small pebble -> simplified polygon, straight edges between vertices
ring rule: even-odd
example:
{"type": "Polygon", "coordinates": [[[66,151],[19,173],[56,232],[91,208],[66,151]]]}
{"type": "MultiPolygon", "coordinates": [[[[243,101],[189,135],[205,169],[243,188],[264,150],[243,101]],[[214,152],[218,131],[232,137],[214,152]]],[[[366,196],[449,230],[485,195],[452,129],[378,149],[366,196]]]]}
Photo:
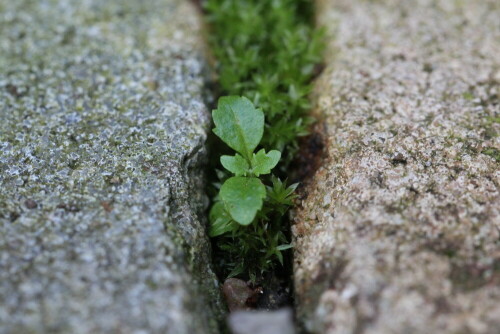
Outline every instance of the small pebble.
{"type": "Polygon", "coordinates": [[[284,308],[276,311],[238,311],[230,314],[228,318],[228,324],[232,334],[295,334],[292,311],[290,308],[284,308]]]}
{"type": "Polygon", "coordinates": [[[223,294],[227,304],[230,311],[231,312],[238,310],[247,310],[251,309],[247,306],[247,300],[254,295],[254,291],[248,286],[246,282],[240,279],[234,278],[228,278],[224,283],[222,288],[223,294]]]}

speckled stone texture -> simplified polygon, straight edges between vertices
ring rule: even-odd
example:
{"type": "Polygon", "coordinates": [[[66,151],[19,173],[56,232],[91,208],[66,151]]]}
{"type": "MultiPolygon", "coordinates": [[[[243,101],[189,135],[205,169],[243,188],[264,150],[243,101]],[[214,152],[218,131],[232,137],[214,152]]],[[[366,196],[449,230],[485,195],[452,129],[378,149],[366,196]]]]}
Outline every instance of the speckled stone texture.
{"type": "Polygon", "coordinates": [[[326,27],[328,37],[327,68],[318,81],[314,96],[318,114],[325,122],[325,156],[320,168],[309,184],[294,215],[295,279],[299,320],[312,333],[359,334],[500,333],[500,167],[500,104],[500,2],[495,0],[476,1],[430,0],[401,1],[319,0],[318,7],[319,22],[326,27]]]}
{"type": "Polygon", "coordinates": [[[210,120],[204,97],[205,60],[199,16],[188,0],[124,1],[0,0],[0,334],[51,333],[170,333],[174,334],[215,333],[220,304],[215,277],[210,266],[209,244],[205,232],[205,207],[203,165],[206,159],[205,140],[210,120]]]}

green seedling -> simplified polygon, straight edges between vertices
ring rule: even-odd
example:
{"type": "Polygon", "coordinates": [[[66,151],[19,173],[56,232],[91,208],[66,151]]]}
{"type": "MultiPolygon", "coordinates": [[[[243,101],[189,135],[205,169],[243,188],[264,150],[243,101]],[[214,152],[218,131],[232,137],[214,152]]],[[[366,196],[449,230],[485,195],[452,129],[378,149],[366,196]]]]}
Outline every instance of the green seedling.
{"type": "MultiPolygon", "coordinates": [[[[253,105],[251,101],[245,97],[227,96],[219,99],[218,108],[212,112],[215,127],[212,131],[225,143],[236,152],[233,156],[225,155],[220,158],[221,165],[231,174],[220,187],[219,193],[209,215],[210,221],[209,236],[214,237],[225,235],[233,238],[243,232],[253,239],[243,246],[245,253],[249,251],[259,253],[263,252],[262,257],[267,260],[273,257],[277,258],[279,262],[283,262],[281,251],[290,248],[280,228],[276,229],[274,225],[269,223],[269,219],[272,215],[273,211],[281,217],[288,206],[292,204],[293,193],[296,186],[287,187],[276,177],[271,178],[272,186],[266,187],[262,179],[262,175],[268,175],[279,162],[281,155],[280,151],[274,150],[267,152],[263,148],[254,153],[259,145],[264,131],[264,113],[253,105]]],[[[270,264],[264,264],[263,268],[267,268],[270,264]]]]}
{"type": "MultiPolygon", "coordinates": [[[[254,151],[262,139],[264,124],[264,114],[260,109],[256,109],[249,99],[242,97],[229,96],[220,98],[218,105],[218,109],[213,111],[213,119],[216,127],[213,131],[220,139],[237,152],[234,156],[221,156],[221,163],[227,170],[235,175],[225,181],[220,190],[220,197],[230,217],[236,222],[242,225],[249,225],[254,219],[258,211],[262,208],[263,200],[266,195],[266,190],[264,185],[258,177],[262,174],[269,174],[277,164],[281,156],[280,151],[272,150],[267,154],[263,148],[255,155],[254,151]]],[[[218,229],[216,225],[212,227],[218,229]]]]}
{"type": "Polygon", "coordinates": [[[233,155],[222,155],[222,149],[214,154],[214,165],[223,166],[216,170],[218,180],[209,191],[213,193],[209,233],[214,239],[217,266],[222,277],[239,275],[251,278],[274,269],[283,261],[283,251],[291,247],[286,237],[289,226],[286,221],[286,213],[293,200],[296,185],[288,186],[275,175],[286,177],[289,165],[298,149],[298,138],[307,134],[311,119],[306,116],[311,107],[308,96],[311,91],[311,80],[319,73],[323,44],[323,32],[313,27],[313,8],[311,0],[207,0],[203,2],[211,32],[209,39],[213,53],[217,62],[218,84],[222,94],[231,96],[222,98],[214,115],[216,135],[235,151],[233,155]]]}

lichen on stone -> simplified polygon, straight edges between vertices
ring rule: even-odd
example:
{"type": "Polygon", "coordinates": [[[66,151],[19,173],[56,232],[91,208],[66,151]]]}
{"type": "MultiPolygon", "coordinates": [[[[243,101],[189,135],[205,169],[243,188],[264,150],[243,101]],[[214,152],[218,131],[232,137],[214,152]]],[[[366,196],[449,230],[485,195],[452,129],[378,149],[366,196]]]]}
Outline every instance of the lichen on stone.
{"type": "Polygon", "coordinates": [[[203,215],[208,203],[205,195],[203,165],[206,159],[205,141],[210,119],[204,100],[206,71],[203,43],[199,38],[200,20],[191,4],[182,0],[124,1],[62,1],[2,1],[0,5],[0,170],[0,333],[215,333],[221,310],[216,278],[212,271],[203,215]]]}

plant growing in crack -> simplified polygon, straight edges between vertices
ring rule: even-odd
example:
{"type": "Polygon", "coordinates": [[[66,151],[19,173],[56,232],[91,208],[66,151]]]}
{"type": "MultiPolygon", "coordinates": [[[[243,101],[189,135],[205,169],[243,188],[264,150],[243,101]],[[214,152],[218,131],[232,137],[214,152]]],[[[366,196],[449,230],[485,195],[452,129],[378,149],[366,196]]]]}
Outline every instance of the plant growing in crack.
{"type": "Polygon", "coordinates": [[[219,171],[221,182],[215,185],[220,189],[209,214],[210,222],[209,236],[218,238],[218,247],[224,251],[223,266],[230,269],[228,276],[235,276],[247,271],[253,281],[258,275],[273,268],[277,262],[283,264],[282,251],[291,248],[281,225],[282,217],[292,203],[296,184],[287,187],[283,182],[273,175],[269,177],[273,168],[277,165],[281,157],[281,152],[276,150],[266,151],[262,148],[255,153],[264,133],[264,113],[245,97],[227,96],[219,99],[217,109],[212,112],[215,127],[213,132],[236,153],[232,156],[226,155],[221,156],[220,162],[227,171],[219,171]],[[266,181],[271,184],[266,186],[266,181]]]}

